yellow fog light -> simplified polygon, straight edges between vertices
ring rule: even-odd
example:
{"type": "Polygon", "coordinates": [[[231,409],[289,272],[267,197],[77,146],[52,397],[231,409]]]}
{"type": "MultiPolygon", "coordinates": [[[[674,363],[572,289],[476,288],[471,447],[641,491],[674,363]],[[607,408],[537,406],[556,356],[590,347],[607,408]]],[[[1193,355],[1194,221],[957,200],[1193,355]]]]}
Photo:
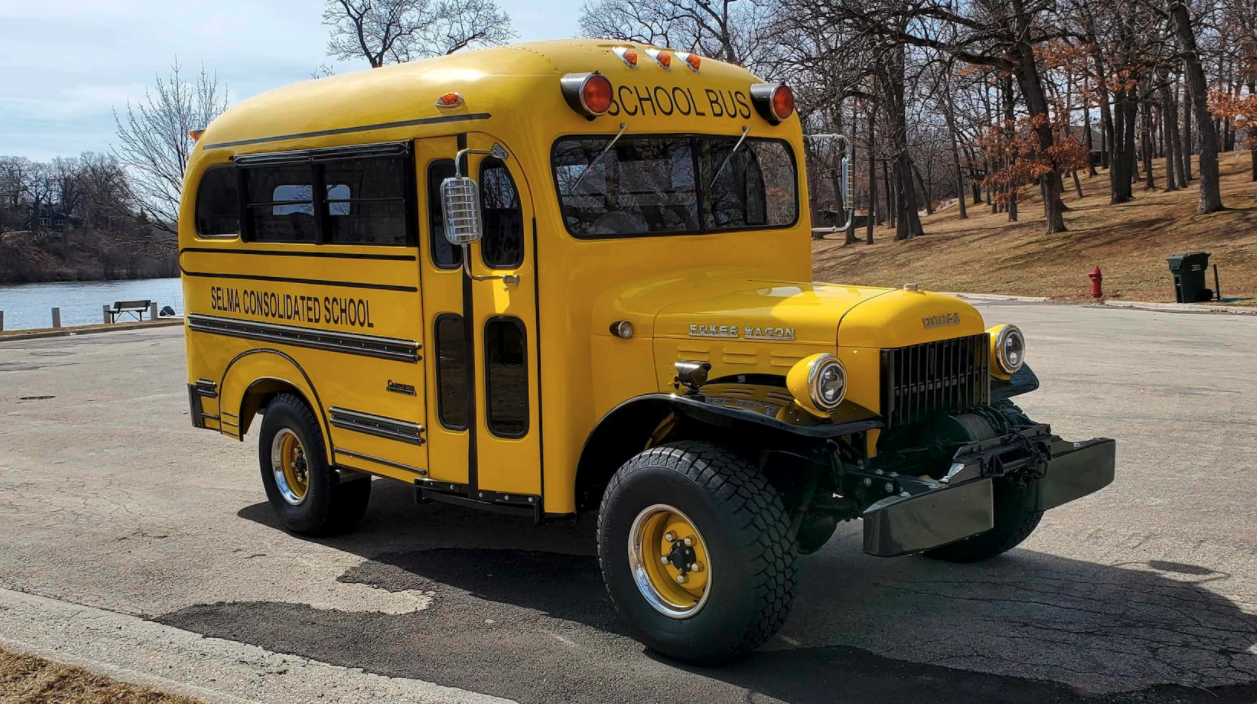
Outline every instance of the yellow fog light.
{"type": "Polygon", "coordinates": [[[1024,335],[1017,326],[1010,324],[1002,324],[987,329],[991,342],[991,357],[995,365],[993,369],[997,376],[1008,377],[1015,373],[1024,365],[1026,346],[1024,335]]]}
{"type": "Polygon", "coordinates": [[[793,366],[787,376],[787,386],[798,404],[812,414],[821,417],[827,416],[841,404],[846,392],[846,371],[841,361],[831,354],[821,353],[805,358],[793,366]]]}

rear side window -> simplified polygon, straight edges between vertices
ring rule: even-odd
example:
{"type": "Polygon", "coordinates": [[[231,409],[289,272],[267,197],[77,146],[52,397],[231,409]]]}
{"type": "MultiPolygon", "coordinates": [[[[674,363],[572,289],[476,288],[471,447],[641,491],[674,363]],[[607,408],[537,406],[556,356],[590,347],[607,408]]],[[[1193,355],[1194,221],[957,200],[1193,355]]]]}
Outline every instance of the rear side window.
{"type": "Polygon", "coordinates": [[[331,243],[362,244],[405,245],[407,241],[405,160],[391,158],[372,158],[330,162],[323,166],[323,181],[327,196],[326,203],[330,224],[330,239],[331,243]]]}
{"type": "Polygon", "coordinates": [[[253,155],[239,158],[238,167],[243,171],[245,239],[256,242],[404,246],[413,243],[414,178],[409,150],[405,145],[369,145],[360,147],[253,155]]]}
{"type": "Polygon", "coordinates": [[[309,165],[300,164],[252,168],[247,170],[248,217],[250,240],[262,242],[316,243],[320,241],[320,229],[316,214],[313,193],[313,171],[309,165]]]}
{"type": "Polygon", "coordinates": [[[229,165],[210,167],[202,176],[198,188],[195,210],[196,214],[196,233],[202,237],[234,237],[240,234],[240,207],[237,171],[229,165]]]}

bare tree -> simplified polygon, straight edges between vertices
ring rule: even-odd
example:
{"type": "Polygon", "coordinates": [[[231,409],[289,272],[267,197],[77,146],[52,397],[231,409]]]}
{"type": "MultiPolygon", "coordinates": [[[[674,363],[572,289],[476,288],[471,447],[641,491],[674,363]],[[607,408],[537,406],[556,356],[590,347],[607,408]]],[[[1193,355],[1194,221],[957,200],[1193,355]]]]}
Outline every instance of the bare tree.
{"type": "Polygon", "coordinates": [[[757,63],[768,46],[764,41],[765,28],[771,20],[767,5],[753,0],[591,0],[583,6],[578,22],[581,36],[639,42],[694,52],[732,63],[749,67],[757,63]]]}
{"type": "Polygon", "coordinates": [[[492,0],[327,0],[322,18],[330,33],[327,48],[327,55],[340,60],[366,59],[374,69],[390,63],[401,63],[420,58],[450,54],[468,47],[504,44],[515,37],[509,16],[492,0]]]}
{"type": "Polygon", "coordinates": [[[1216,212],[1224,209],[1220,193],[1218,146],[1214,123],[1208,108],[1208,85],[1197,44],[1195,33],[1187,5],[1183,0],[1171,0],[1169,11],[1184,59],[1188,89],[1191,95],[1193,113],[1196,117],[1200,151],[1200,184],[1198,212],[1202,214],[1216,212]]]}
{"type": "Polygon", "coordinates": [[[139,211],[154,227],[172,233],[176,232],[184,171],[196,143],[189,131],[204,128],[227,107],[227,89],[220,86],[216,75],[209,74],[203,66],[194,82],[185,80],[177,59],[167,77],[157,76],[153,88],[145,92],[144,99],[133,105],[129,100],[124,115],[114,114],[119,144],[114,150],[118,160],[131,170],[139,211]]]}

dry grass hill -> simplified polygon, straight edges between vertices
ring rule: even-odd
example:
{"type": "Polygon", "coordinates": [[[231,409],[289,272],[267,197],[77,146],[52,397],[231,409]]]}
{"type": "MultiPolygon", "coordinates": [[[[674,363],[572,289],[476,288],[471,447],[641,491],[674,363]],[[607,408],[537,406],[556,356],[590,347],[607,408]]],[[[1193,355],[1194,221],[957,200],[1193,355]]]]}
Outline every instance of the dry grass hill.
{"type": "MultiPolygon", "coordinates": [[[[1110,206],[1107,170],[1092,179],[1081,175],[1084,197],[1077,198],[1070,180],[1066,178],[1066,233],[1043,235],[1042,206],[1035,189],[1026,189],[1019,208],[1021,222],[1009,224],[1006,214],[992,214],[988,205],[969,206],[969,219],[961,221],[955,206],[923,218],[925,236],[902,242],[893,241],[893,229],[876,227],[875,244],[843,246],[841,232],[813,244],[814,277],[819,281],[892,286],[914,281],[929,290],[1052,297],[1064,301],[1090,300],[1090,270],[1101,267],[1106,298],[1140,301],[1174,301],[1174,288],[1165,258],[1181,251],[1208,251],[1219,268],[1222,293],[1228,304],[1257,306],[1257,184],[1251,181],[1251,155],[1242,152],[1222,154],[1222,193],[1229,210],[1205,216],[1196,215],[1197,181],[1177,192],[1164,193],[1164,164],[1154,161],[1158,190],[1146,191],[1137,183],[1134,202],[1110,206]]],[[[1212,271],[1207,285],[1213,287],[1212,271]]]]}

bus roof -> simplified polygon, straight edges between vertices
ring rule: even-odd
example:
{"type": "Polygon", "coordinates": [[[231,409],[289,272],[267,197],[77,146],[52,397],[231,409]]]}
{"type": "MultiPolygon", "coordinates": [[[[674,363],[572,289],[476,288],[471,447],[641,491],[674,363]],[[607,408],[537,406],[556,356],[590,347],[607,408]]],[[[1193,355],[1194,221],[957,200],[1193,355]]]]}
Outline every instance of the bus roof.
{"type": "MultiPolygon", "coordinates": [[[[201,136],[198,145],[204,149],[230,148],[236,153],[301,147],[300,141],[362,130],[363,126],[398,127],[474,119],[478,116],[521,114],[521,106],[540,103],[549,104],[560,96],[557,78],[568,73],[602,72],[615,84],[661,79],[669,72],[674,83],[690,72],[678,58],[667,73],[644,51],[650,46],[629,42],[591,39],[543,41],[487,48],[288,85],[242,101],[217,117],[201,136]],[[639,68],[630,68],[612,51],[619,46],[639,49],[639,68]],[[437,98],[453,90],[463,95],[464,104],[453,108],[437,107],[437,98]],[[552,100],[536,101],[539,82],[554,83],[552,100]]],[[[760,80],[740,67],[703,57],[699,74],[702,88],[745,87],[760,80]]]]}

